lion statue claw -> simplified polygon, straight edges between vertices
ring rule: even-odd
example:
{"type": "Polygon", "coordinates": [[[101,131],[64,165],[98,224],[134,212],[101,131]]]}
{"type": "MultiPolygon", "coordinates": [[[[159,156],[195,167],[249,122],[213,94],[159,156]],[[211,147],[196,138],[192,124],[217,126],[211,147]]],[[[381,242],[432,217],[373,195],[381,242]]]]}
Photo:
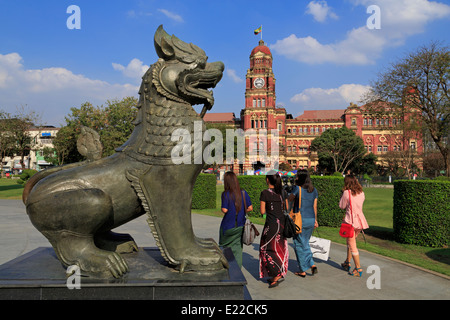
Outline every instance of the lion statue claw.
{"type": "Polygon", "coordinates": [[[144,214],[148,217],[148,223],[163,257],[181,272],[188,270],[214,271],[228,268],[228,262],[214,240],[197,238],[193,233],[191,215],[192,189],[203,164],[174,164],[170,154],[178,141],[172,141],[172,133],[179,128],[187,129],[193,138],[194,122],[200,121],[205,129],[202,117],[213,105],[214,99],[210,88],[214,88],[222,77],[224,66],[222,62],[209,63],[203,50],[166,33],[161,25],[155,33],[154,42],[159,59],[148,70],[143,77],[139,93],[138,113],[134,130],[126,143],[115,151],[114,155],[99,159],[98,155],[101,150],[89,130],[84,131],[88,135],[82,145],[89,157],[88,161],[43,171],[33,176],[24,188],[23,199],[31,222],[50,242],[62,264],[66,266],[77,265],[83,274],[118,278],[130,270],[121,253],[136,251],[137,246],[131,236],[114,233],[110,230],[144,214]],[[191,106],[197,104],[205,105],[200,115],[191,106]],[[89,153],[89,145],[93,146],[94,153],[89,153]]]}

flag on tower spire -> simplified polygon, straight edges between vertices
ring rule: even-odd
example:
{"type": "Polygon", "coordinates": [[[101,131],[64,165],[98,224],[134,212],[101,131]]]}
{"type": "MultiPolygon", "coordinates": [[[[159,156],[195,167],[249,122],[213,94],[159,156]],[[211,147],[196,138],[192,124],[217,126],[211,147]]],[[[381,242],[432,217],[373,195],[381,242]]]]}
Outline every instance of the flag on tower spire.
{"type": "Polygon", "coordinates": [[[257,35],[261,33],[261,41],[262,39],[262,24],[260,27],[254,30],[254,34],[257,35]]]}

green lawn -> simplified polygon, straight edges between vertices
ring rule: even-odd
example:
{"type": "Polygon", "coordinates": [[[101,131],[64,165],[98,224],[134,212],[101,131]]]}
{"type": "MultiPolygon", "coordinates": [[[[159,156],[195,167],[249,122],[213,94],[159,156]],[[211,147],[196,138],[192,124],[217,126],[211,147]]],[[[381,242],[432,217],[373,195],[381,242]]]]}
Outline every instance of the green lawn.
{"type": "MultiPolygon", "coordinates": [[[[450,248],[432,248],[401,244],[393,241],[392,211],[393,205],[393,189],[381,188],[364,188],[366,199],[364,205],[364,213],[368,222],[370,227],[366,232],[366,238],[367,244],[361,234],[358,239],[358,245],[359,249],[365,250],[403,261],[412,264],[450,276],[450,248]]],[[[14,180],[4,178],[0,178],[0,199],[21,199],[23,187],[14,180]]],[[[318,228],[318,232],[321,237],[329,239],[334,242],[345,244],[345,240],[339,236],[337,228],[332,228],[322,226],[318,228]]],[[[220,210],[221,199],[220,199],[223,189],[223,185],[218,185],[216,189],[217,208],[213,209],[199,210],[192,211],[195,213],[204,214],[220,217],[223,216],[220,210]]],[[[264,225],[264,218],[252,218],[253,223],[264,225]]]]}
{"type": "Polygon", "coordinates": [[[24,186],[17,183],[18,179],[14,179],[0,178],[0,199],[21,199],[22,197],[23,187],[24,186]]]}

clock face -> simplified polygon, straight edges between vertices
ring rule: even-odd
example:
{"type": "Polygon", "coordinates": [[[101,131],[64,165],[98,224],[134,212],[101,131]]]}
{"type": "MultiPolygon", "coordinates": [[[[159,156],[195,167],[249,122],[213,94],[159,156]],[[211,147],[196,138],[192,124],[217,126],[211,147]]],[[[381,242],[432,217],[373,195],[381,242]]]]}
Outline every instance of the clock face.
{"type": "Polygon", "coordinates": [[[263,87],[265,82],[263,78],[256,78],[254,81],[254,86],[257,88],[261,88],[263,87]]]}

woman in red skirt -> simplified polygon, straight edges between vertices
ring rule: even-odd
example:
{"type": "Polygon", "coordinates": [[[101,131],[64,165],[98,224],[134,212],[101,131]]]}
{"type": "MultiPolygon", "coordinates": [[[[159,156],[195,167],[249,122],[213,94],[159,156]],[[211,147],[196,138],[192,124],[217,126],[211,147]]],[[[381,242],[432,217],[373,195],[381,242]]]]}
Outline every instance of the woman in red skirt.
{"type": "Polygon", "coordinates": [[[286,197],[283,197],[283,192],[281,179],[278,174],[266,175],[266,181],[269,188],[261,192],[260,200],[261,206],[261,214],[266,214],[266,219],[260,242],[259,267],[260,278],[269,277],[269,288],[276,287],[283,280],[288,268],[288,247],[287,240],[283,235],[284,223],[285,217],[283,211],[283,202],[287,202],[286,197]]]}

